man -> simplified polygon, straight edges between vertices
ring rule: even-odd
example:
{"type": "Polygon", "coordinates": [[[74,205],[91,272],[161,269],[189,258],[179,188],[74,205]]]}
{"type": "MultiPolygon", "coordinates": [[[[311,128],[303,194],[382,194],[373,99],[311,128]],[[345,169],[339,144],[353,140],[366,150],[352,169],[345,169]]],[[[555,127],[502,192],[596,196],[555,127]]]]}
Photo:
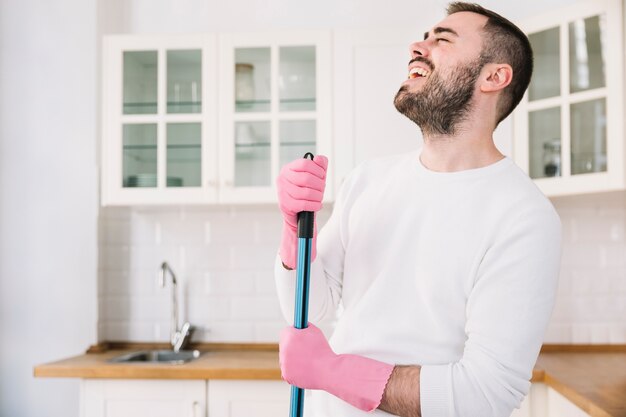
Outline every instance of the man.
{"type": "MultiPolygon", "coordinates": [[[[369,161],[356,168],[343,184],[330,219],[319,234],[316,257],[311,266],[310,319],[314,323],[333,313],[340,303],[344,307],[329,343],[313,323],[306,329],[287,328],[281,335],[280,358],[283,378],[294,385],[313,390],[306,402],[308,417],[387,415],[434,417],[508,417],[528,393],[532,372],[554,303],[560,259],[560,221],[551,204],[520,169],[494,147],[493,130],[518,104],[528,86],[532,70],[532,53],[527,37],[508,20],[479,6],[465,3],[452,3],[446,18],[425,34],[424,40],[411,44],[408,74],[395,99],[396,108],[422,128],[424,146],[414,153],[369,161]]],[[[296,212],[320,210],[325,181],[327,159],[319,155],[313,160],[297,160],[284,167],[277,181],[280,205],[285,220],[276,271],[277,288],[285,317],[292,318],[295,283],[296,212]]]]}

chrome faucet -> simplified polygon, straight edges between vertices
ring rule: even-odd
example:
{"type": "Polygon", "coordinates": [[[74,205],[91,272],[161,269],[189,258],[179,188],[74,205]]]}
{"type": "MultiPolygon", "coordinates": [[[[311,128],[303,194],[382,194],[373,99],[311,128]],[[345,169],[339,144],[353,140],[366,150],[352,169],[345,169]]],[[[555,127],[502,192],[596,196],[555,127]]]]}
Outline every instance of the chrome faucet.
{"type": "Polygon", "coordinates": [[[166,274],[169,273],[172,279],[172,305],[170,329],[170,341],[173,351],[177,352],[185,347],[191,338],[194,329],[189,322],[185,322],[179,330],[178,327],[178,308],[177,285],[176,275],[167,262],[164,261],[161,265],[160,284],[161,288],[165,287],[166,279],[166,274]]]}

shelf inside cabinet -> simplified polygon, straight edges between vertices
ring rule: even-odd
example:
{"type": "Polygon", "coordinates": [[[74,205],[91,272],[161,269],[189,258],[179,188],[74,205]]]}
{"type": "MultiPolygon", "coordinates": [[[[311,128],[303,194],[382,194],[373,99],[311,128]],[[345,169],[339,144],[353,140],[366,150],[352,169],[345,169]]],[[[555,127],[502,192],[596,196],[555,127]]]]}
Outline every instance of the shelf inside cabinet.
{"type": "MultiPolygon", "coordinates": [[[[236,110],[248,110],[257,106],[263,105],[268,106],[271,102],[271,100],[237,100],[235,102],[236,110]]],[[[282,99],[279,101],[281,105],[293,106],[302,105],[310,105],[316,103],[316,98],[299,98],[297,99],[282,99]]]]}

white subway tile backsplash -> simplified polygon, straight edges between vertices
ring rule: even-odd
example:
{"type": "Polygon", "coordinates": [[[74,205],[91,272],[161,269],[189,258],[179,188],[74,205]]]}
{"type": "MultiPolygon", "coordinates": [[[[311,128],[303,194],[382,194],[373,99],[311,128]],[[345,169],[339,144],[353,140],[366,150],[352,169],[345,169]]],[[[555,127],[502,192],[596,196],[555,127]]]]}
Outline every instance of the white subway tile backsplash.
{"type": "Polygon", "coordinates": [[[583,268],[577,268],[571,272],[571,293],[576,295],[595,294],[603,294],[609,292],[609,277],[604,273],[599,273],[598,268],[585,267],[583,268]]]}
{"type": "Polygon", "coordinates": [[[211,295],[250,295],[255,293],[255,282],[256,270],[252,269],[240,269],[236,270],[232,269],[230,270],[215,270],[205,275],[205,293],[211,295]]]}
{"type": "Polygon", "coordinates": [[[123,295],[127,294],[146,295],[154,294],[157,283],[158,275],[157,270],[129,270],[125,269],[121,270],[112,270],[101,273],[101,294],[108,295],[123,295]]]}
{"type": "MultiPolygon", "coordinates": [[[[276,287],[274,275],[274,268],[270,269],[260,270],[256,273],[255,283],[256,293],[259,294],[276,294],[276,287]]],[[[276,247],[274,255],[274,260],[278,250],[276,247]]]]}
{"type": "Polygon", "coordinates": [[[578,242],[567,245],[563,245],[562,252],[562,262],[572,268],[585,267],[596,267],[601,265],[602,257],[602,247],[596,243],[578,242]]]}
{"type": "Polygon", "coordinates": [[[169,337],[169,333],[163,332],[162,336],[155,328],[157,325],[152,322],[140,322],[136,321],[132,322],[124,321],[109,320],[101,325],[106,337],[101,340],[116,341],[152,342],[168,341],[169,337]]]}
{"type": "Polygon", "coordinates": [[[571,343],[576,344],[591,344],[592,342],[591,334],[591,330],[594,326],[591,324],[579,323],[575,323],[571,325],[572,329],[572,336],[571,343]]]}
{"type": "Polygon", "coordinates": [[[254,296],[240,296],[232,298],[230,317],[234,320],[278,320],[282,317],[277,296],[266,296],[256,295],[254,296]]]}
{"type": "Polygon", "coordinates": [[[276,341],[278,336],[271,333],[282,322],[274,285],[273,264],[280,237],[281,216],[274,207],[244,207],[206,210],[194,209],[104,210],[101,218],[100,283],[101,290],[100,339],[149,340],[166,340],[169,336],[169,318],[171,306],[171,284],[169,279],[164,289],[157,286],[161,261],[167,261],[176,273],[179,286],[179,321],[188,320],[198,328],[193,340],[225,342],[268,340],[276,341]],[[264,226],[271,237],[260,237],[260,225],[264,226]],[[265,327],[261,330],[255,326],[260,319],[265,327]]]}
{"type": "Polygon", "coordinates": [[[255,341],[259,343],[276,343],[279,341],[280,333],[283,328],[287,326],[287,323],[283,321],[278,321],[274,322],[263,322],[255,324],[255,341]]]}
{"type": "Polygon", "coordinates": [[[230,298],[224,297],[200,297],[199,296],[187,298],[187,314],[183,316],[192,324],[204,324],[210,327],[211,323],[220,322],[229,320],[230,316],[229,314],[231,301],[230,298]]]}
{"type": "Polygon", "coordinates": [[[566,322],[564,323],[555,321],[553,316],[553,319],[548,327],[548,328],[544,337],[543,343],[550,344],[565,344],[572,343],[572,329],[570,324],[566,322]]]}
{"type": "Polygon", "coordinates": [[[104,244],[124,244],[130,241],[131,229],[131,222],[127,219],[119,219],[113,218],[101,223],[102,226],[100,230],[100,242],[104,244]]]}
{"type": "Polygon", "coordinates": [[[229,342],[255,342],[255,333],[254,324],[251,322],[239,322],[225,321],[223,322],[213,323],[209,325],[207,330],[203,334],[203,340],[210,342],[218,342],[222,341],[229,342]]]}
{"type": "Polygon", "coordinates": [[[195,270],[227,269],[233,267],[232,254],[232,250],[231,246],[212,243],[210,245],[196,246],[185,246],[185,269],[190,271],[195,270]]]}
{"type": "Polygon", "coordinates": [[[572,307],[571,296],[560,296],[557,297],[551,317],[552,321],[567,321],[572,315],[572,307]]]}
{"type": "MultiPolygon", "coordinates": [[[[277,342],[280,331],[287,323],[280,313],[273,274],[275,258],[280,240],[282,217],[274,205],[251,206],[135,209],[131,208],[106,208],[102,210],[99,225],[100,259],[99,282],[99,340],[167,341],[169,337],[169,318],[171,306],[171,283],[162,288],[157,285],[160,262],[167,260],[176,273],[179,281],[180,321],[188,320],[198,328],[192,340],[214,342],[277,342]]],[[[558,293],[553,314],[544,339],[544,343],[626,343],[626,200],[619,194],[562,198],[553,200],[563,224],[563,254],[558,293]]],[[[328,204],[317,216],[318,230],[332,214],[328,204]]]]}
{"type": "Polygon", "coordinates": [[[617,244],[611,243],[609,244],[602,245],[602,254],[600,266],[603,268],[618,267],[622,267],[626,265],[626,246],[622,244],[617,244]]]}
{"type": "Polygon", "coordinates": [[[237,266],[250,265],[255,265],[261,268],[266,269],[272,268],[274,264],[277,249],[274,245],[249,244],[243,244],[232,245],[233,253],[233,265],[237,266]]]}
{"type": "Polygon", "coordinates": [[[160,223],[162,243],[163,242],[167,244],[184,245],[201,245],[206,244],[205,229],[204,231],[203,222],[194,222],[187,219],[183,221],[176,217],[171,216],[165,219],[159,219],[158,225],[160,223]]]}
{"type": "Polygon", "coordinates": [[[603,343],[618,344],[626,344],[626,323],[622,323],[620,324],[613,324],[609,325],[609,336],[608,340],[603,343]]]}
{"type": "Polygon", "coordinates": [[[609,289],[610,293],[618,295],[622,295],[626,294],[626,267],[622,267],[620,268],[608,268],[602,272],[606,275],[609,282],[609,289]]]}

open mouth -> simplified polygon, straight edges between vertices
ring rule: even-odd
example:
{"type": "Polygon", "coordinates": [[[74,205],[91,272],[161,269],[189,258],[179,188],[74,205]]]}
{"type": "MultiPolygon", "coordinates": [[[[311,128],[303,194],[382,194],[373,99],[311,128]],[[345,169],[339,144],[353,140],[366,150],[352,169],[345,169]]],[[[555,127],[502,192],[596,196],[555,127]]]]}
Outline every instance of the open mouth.
{"type": "Polygon", "coordinates": [[[429,71],[423,68],[417,67],[415,67],[410,70],[408,75],[408,79],[412,79],[422,77],[428,77],[430,73],[429,71]]]}

